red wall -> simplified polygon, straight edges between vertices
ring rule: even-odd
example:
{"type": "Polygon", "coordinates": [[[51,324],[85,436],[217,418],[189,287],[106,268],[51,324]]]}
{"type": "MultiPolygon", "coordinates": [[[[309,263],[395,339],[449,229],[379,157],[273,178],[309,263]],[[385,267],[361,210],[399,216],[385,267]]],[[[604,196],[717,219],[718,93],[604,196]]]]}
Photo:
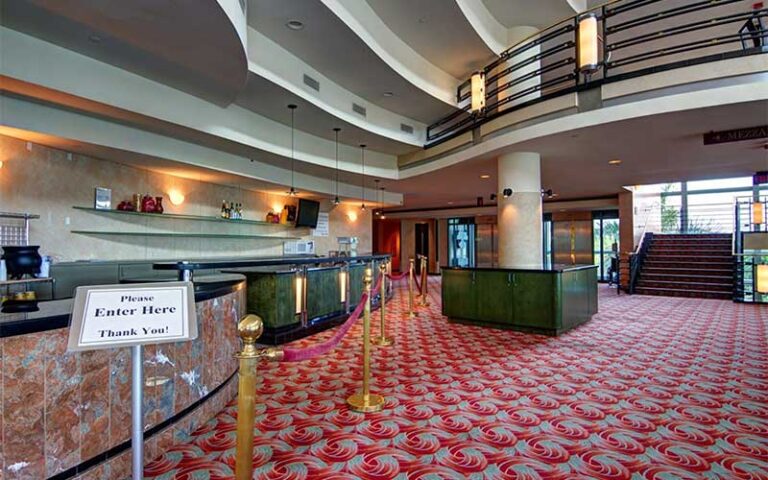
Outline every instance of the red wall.
{"type": "Polygon", "coordinates": [[[392,255],[392,267],[393,271],[400,271],[401,221],[396,219],[385,219],[383,220],[374,218],[373,225],[373,251],[376,253],[387,253],[392,255]]]}

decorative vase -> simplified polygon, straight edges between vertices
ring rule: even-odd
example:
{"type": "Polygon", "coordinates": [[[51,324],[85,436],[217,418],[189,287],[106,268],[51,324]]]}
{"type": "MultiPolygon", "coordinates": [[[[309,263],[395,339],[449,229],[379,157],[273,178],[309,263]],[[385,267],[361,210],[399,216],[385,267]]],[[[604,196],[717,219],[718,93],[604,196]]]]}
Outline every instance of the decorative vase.
{"type": "Polygon", "coordinates": [[[141,211],[147,213],[153,213],[155,210],[155,201],[151,196],[147,195],[143,197],[141,207],[141,211]]]}
{"type": "Polygon", "coordinates": [[[159,197],[155,197],[155,203],[154,212],[162,214],[164,212],[164,208],[162,204],[163,197],[161,196],[157,196],[159,197]]]}

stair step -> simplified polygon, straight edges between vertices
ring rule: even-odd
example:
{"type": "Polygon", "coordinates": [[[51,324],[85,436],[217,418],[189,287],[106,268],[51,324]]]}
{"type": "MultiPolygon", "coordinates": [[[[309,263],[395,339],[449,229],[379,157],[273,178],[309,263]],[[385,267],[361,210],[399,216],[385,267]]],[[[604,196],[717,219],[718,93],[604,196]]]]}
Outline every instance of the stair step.
{"type": "Polygon", "coordinates": [[[732,256],[730,248],[717,250],[711,249],[705,249],[693,247],[683,248],[672,247],[668,248],[667,247],[661,248],[655,247],[651,247],[647,253],[650,255],[684,255],[707,256],[709,255],[714,256],[732,256]]]}
{"type": "Polygon", "coordinates": [[[695,238],[708,239],[731,239],[733,234],[714,234],[716,233],[710,234],[655,234],[654,232],[653,239],[691,239],[695,238]]]}
{"type": "Polygon", "coordinates": [[[674,270],[673,273],[655,273],[647,271],[643,271],[640,280],[646,280],[656,282],[663,281],[674,282],[680,282],[723,283],[730,283],[734,280],[732,274],[718,275],[692,273],[683,271],[674,270]]]}
{"type": "Polygon", "coordinates": [[[732,292],[718,292],[702,291],[687,289],[657,288],[650,287],[636,287],[636,293],[643,295],[668,296],[678,297],[701,298],[705,298],[731,300],[733,296],[732,292]]]}
{"type": "MultiPolygon", "coordinates": [[[[733,272],[733,268],[718,268],[707,263],[706,267],[702,266],[694,270],[696,275],[732,276],[733,272]]],[[[690,271],[683,271],[679,268],[672,268],[665,266],[650,266],[645,264],[643,268],[643,273],[659,274],[688,273],[694,274],[694,272],[690,271]]]]}
{"type": "Polygon", "coordinates": [[[638,287],[649,288],[676,289],[681,289],[698,291],[717,292],[732,292],[733,288],[733,283],[731,282],[720,283],[702,282],[688,282],[666,281],[652,281],[641,277],[638,282],[638,287]]]}

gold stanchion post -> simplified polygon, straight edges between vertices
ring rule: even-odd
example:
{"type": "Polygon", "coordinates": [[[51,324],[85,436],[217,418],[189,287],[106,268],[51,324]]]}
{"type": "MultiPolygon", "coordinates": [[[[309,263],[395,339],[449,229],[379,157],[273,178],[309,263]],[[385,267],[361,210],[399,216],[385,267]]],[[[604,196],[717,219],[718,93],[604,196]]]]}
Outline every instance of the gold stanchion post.
{"type": "Polygon", "coordinates": [[[421,256],[421,306],[429,306],[428,295],[428,264],[426,256],[421,256]]]}
{"type": "Polygon", "coordinates": [[[363,384],[362,391],[354,394],[347,399],[347,403],[352,410],[365,413],[381,411],[384,403],[384,398],[380,395],[370,393],[370,362],[371,358],[370,323],[371,290],[372,276],[372,271],[369,267],[365,272],[364,283],[364,289],[368,293],[364,309],[363,336],[363,384]]]}
{"type": "Polygon", "coordinates": [[[389,346],[394,344],[394,339],[386,337],[385,325],[386,311],[386,289],[387,265],[383,263],[380,266],[381,281],[380,294],[381,299],[380,302],[380,336],[374,340],[374,344],[381,346],[389,346]]]}
{"type": "Polygon", "coordinates": [[[408,294],[409,296],[408,301],[408,305],[409,311],[408,316],[411,320],[416,317],[416,313],[414,311],[414,267],[415,263],[413,258],[409,258],[409,267],[408,290],[408,294]]]}
{"type": "Polygon", "coordinates": [[[256,395],[256,366],[261,353],[256,348],[256,342],[263,332],[263,323],[261,318],[255,315],[247,315],[238,323],[238,332],[243,342],[243,349],[235,355],[239,360],[238,409],[236,447],[236,480],[251,480],[253,473],[253,461],[254,415],[256,395]]]}

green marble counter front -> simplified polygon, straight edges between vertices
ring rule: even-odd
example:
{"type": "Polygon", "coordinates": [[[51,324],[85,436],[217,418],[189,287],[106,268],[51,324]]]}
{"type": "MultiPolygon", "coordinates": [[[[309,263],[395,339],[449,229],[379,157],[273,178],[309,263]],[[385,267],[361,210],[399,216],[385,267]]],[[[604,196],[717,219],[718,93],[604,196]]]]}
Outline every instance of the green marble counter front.
{"type": "Polygon", "coordinates": [[[447,268],[442,270],[442,311],[444,315],[455,321],[555,335],[562,333],[590,319],[597,311],[597,284],[594,266],[576,266],[542,270],[484,269],[463,269],[447,268]]]}

